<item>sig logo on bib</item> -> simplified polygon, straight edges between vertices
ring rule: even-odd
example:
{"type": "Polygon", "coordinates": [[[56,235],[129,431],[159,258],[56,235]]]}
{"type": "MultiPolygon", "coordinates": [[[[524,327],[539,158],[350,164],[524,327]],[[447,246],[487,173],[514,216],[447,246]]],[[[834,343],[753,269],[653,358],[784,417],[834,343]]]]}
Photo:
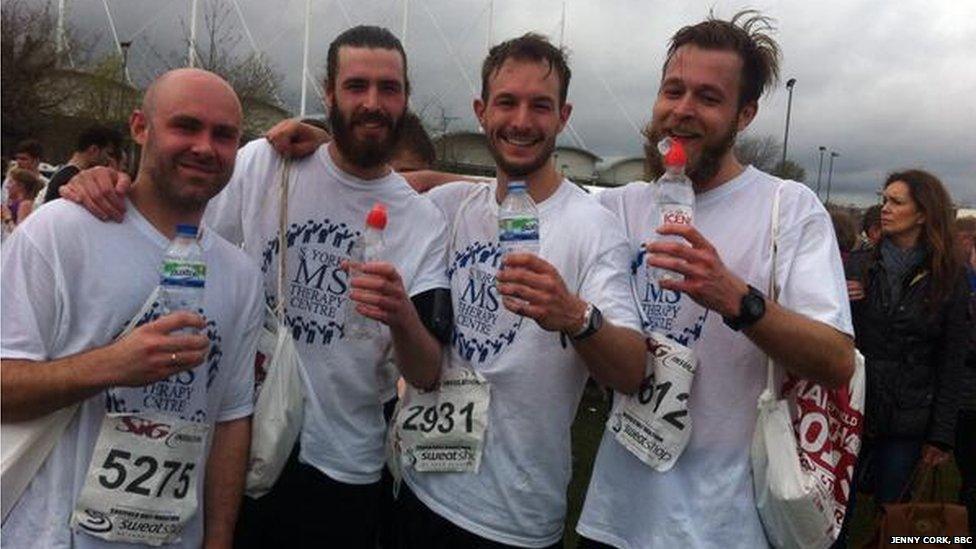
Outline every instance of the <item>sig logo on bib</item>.
{"type": "Polygon", "coordinates": [[[155,412],[145,412],[140,414],[108,414],[104,416],[83,486],[71,517],[71,524],[78,530],[107,541],[155,545],[178,542],[187,523],[196,513],[200,503],[197,494],[200,473],[203,466],[210,424],[193,422],[155,412]]]}
{"type": "Polygon", "coordinates": [[[614,434],[617,441],[642,461],[657,471],[664,472],[672,468],[689,441],[692,425],[688,405],[693,379],[698,366],[698,361],[692,350],[660,334],[652,333],[648,338],[648,356],[647,375],[637,394],[625,396],[619,400],[608,420],[608,425],[614,434]]]}
{"type": "Polygon", "coordinates": [[[130,433],[139,436],[144,436],[153,439],[158,439],[166,436],[170,433],[171,427],[169,424],[153,422],[136,416],[125,416],[120,418],[120,422],[116,425],[116,430],[125,433],[130,433]]]}

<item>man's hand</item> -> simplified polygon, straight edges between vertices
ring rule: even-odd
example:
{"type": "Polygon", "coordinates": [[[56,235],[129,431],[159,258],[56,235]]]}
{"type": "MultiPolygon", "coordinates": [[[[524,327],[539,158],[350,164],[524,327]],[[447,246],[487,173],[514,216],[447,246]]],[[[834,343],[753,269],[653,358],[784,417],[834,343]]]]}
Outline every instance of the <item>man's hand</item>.
{"type": "Polygon", "coordinates": [[[431,170],[417,170],[412,172],[400,173],[405,179],[411,187],[419,193],[424,193],[435,187],[445,184],[457,181],[467,181],[479,183],[483,183],[483,180],[473,179],[462,175],[431,170]]]}
{"type": "Polygon", "coordinates": [[[668,224],[659,228],[657,232],[662,235],[675,235],[683,237],[690,245],[674,241],[651,241],[646,244],[648,266],[666,269],[683,275],[685,280],[663,280],[659,282],[662,288],[681,292],[687,294],[699,305],[715,311],[725,317],[738,317],[741,299],[748,291],[748,286],[743,280],[726,268],[714,247],[693,226],[668,224]]]}
{"type": "Polygon", "coordinates": [[[209,343],[206,336],[197,334],[172,334],[173,331],[184,328],[203,329],[205,325],[201,316],[187,312],[176,312],[134,329],[130,334],[108,345],[51,361],[37,361],[6,359],[0,361],[0,405],[4,421],[18,421],[32,419],[90,397],[111,386],[144,386],[195,367],[203,361],[208,351],[209,343]]]}
{"type": "Polygon", "coordinates": [[[866,295],[863,284],[859,281],[855,280],[848,280],[846,281],[849,298],[849,301],[858,301],[864,299],[866,295]]]}
{"type": "Polygon", "coordinates": [[[352,267],[358,268],[360,275],[351,278],[350,282],[351,288],[349,296],[356,304],[356,309],[360,314],[394,328],[406,326],[418,314],[405,289],[401,278],[393,265],[386,262],[368,262],[357,264],[345,260],[342,267],[348,271],[352,267]]]}
{"type": "Polygon", "coordinates": [[[303,158],[313,153],[321,145],[330,141],[332,137],[327,131],[309,124],[304,124],[298,118],[283,120],[274,126],[265,134],[266,138],[280,155],[287,158],[303,158]]]}
{"type": "Polygon", "coordinates": [[[587,303],[568,291],[562,278],[555,268],[544,260],[530,253],[510,253],[503,258],[503,267],[496,275],[498,290],[503,297],[503,303],[510,311],[534,319],[539,326],[548,331],[560,331],[572,334],[582,329],[587,303]]]}
{"type": "Polygon", "coordinates": [[[942,450],[931,444],[924,444],[922,448],[921,460],[923,465],[926,467],[936,467],[946,462],[950,458],[950,453],[942,450]]]}
{"type": "Polygon", "coordinates": [[[124,197],[129,193],[132,183],[129,177],[126,173],[105,167],[94,167],[80,172],[58,190],[63,198],[81,205],[102,221],[113,220],[120,223],[123,219],[125,210],[124,197]]]}
{"type": "Polygon", "coordinates": [[[106,348],[118,359],[113,361],[113,385],[144,386],[166,378],[176,373],[191,369],[203,362],[209,349],[209,339],[203,334],[171,333],[182,328],[204,329],[205,325],[203,318],[196,314],[182,311],[167,315],[134,329],[129,335],[106,348]]]}

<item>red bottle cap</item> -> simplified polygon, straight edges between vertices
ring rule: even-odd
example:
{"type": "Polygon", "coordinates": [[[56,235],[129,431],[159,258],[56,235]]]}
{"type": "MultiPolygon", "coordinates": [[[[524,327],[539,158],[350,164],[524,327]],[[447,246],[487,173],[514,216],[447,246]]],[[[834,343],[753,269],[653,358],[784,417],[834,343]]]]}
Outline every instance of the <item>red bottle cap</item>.
{"type": "Polygon", "coordinates": [[[376,203],[366,216],[366,226],[380,230],[385,230],[387,222],[387,211],[385,206],[380,203],[376,203]]]}
{"type": "Polygon", "coordinates": [[[687,157],[683,146],[678,139],[672,139],[668,152],[664,158],[664,166],[684,166],[687,162],[687,157]]]}

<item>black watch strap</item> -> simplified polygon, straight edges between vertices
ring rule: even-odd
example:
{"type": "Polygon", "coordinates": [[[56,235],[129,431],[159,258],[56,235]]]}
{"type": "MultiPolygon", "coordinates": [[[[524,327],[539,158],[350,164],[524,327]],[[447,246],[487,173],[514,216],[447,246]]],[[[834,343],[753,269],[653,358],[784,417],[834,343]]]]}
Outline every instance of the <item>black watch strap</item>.
{"type": "Polygon", "coordinates": [[[603,317],[601,311],[594,305],[589,303],[584,318],[584,325],[581,331],[576,334],[570,334],[572,341],[581,341],[595,334],[603,325],[603,317]]]}
{"type": "Polygon", "coordinates": [[[747,294],[743,296],[740,302],[740,311],[738,316],[733,318],[727,317],[723,317],[723,321],[727,326],[736,331],[739,331],[754,324],[764,316],[766,308],[765,305],[765,296],[757,289],[749,284],[747,294]]]}

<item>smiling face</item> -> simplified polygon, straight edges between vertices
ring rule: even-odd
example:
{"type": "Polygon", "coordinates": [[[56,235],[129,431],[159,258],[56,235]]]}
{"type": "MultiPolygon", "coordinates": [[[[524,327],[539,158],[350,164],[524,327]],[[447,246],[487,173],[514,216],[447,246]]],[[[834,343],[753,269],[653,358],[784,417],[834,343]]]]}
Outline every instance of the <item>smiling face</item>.
{"type": "Polygon", "coordinates": [[[571,111],[570,104],[559,104],[560,83],[558,74],[552,70],[547,62],[508,58],[489,79],[487,100],[475,99],[474,110],[487,137],[489,149],[500,171],[511,178],[526,178],[546,166],[555,147],[556,138],[567,122],[571,111]]]}
{"type": "Polygon", "coordinates": [[[400,53],[394,49],[342,46],[338,53],[337,70],[335,82],[329,84],[326,97],[331,125],[338,150],[349,163],[360,168],[372,168],[386,163],[391,156],[399,135],[401,121],[406,108],[407,100],[403,59],[400,53]]]}
{"type": "Polygon", "coordinates": [[[732,149],[737,133],[745,129],[756,114],[756,104],[752,103],[739,107],[739,94],[743,60],[733,51],[703,49],[693,45],[679,47],[667,63],[652,113],[652,120],[647,136],[651,146],[649,160],[655,165],[660,165],[661,159],[654,146],[663,137],[668,136],[681,139],[688,156],[687,174],[698,187],[713,188],[717,177],[724,175],[735,162],[732,149]]]}
{"type": "Polygon", "coordinates": [[[198,70],[180,69],[163,76],[154,84],[143,110],[134,112],[130,124],[133,137],[143,148],[139,176],[147,176],[159,194],[171,207],[182,210],[199,210],[227,184],[232,172],[241,133],[241,108],[236,95],[227,83],[212,73],[198,70]]]}
{"type": "Polygon", "coordinates": [[[908,183],[899,180],[888,184],[883,191],[883,205],[881,211],[881,219],[882,233],[887,237],[899,237],[913,241],[917,241],[925,222],[925,216],[912,196],[908,183]]]}

